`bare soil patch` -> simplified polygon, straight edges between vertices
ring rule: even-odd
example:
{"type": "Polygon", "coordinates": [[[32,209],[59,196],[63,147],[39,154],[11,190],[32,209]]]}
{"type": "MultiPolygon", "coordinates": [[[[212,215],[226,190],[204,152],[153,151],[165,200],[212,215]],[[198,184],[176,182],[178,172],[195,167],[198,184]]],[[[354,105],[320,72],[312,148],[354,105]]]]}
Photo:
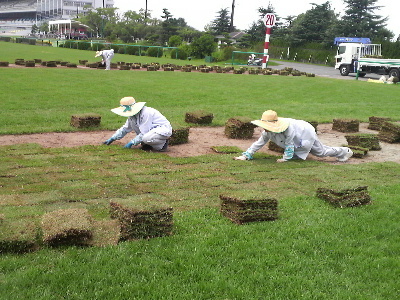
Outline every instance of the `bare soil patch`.
{"type": "MultiPolygon", "coordinates": [[[[209,154],[219,155],[210,148],[214,146],[236,146],[245,151],[255,140],[259,138],[262,132],[260,128],[256,128],[252,139],[247,140],[231,139],[226,137],[224,133],[224,127],[196,127],[190,129],[189,138],[189,142],[186,144],[170,146],[169,151],[165,153],[172,157],[188,157],[209,154]]],[[[7,145],[31,143],[36,143],[44,147],[76,147],[86,145],[98,145],[110,137],[116,131],[91,131],[89,132],[47,133],[23,135],[0,135],[0,145],[7,145]]],[[[355,164],[369,162],[385,162],[390,161],[400,163],[400,156],[397,151],[400,149],[400,144],[393,144],[380,142],[382,149],[378,151],[371,151],[363,158],[351,158],[347,163],[355,164]]],[[[345,137],[348,133],[344,133],[332,130],[332,124],[318,124],[318,136],[322,143],[331,146],[339,146],[347,144],[345,137]]],[[[334,157],[318,158],[310,154],[308,160],[318,160],[333,163],[338,163],[334,157]]],[[[376,131],[367,129],[369,123],[360,123],[360,133],[379,133],[376,131]]],[[[122,139],[113,143],[113,145],[124,145],[135,136],[129,134],[122,139]]],[[[279,153],[269,150],[266,144],[260,151],[261,152],[276,155],[280,155],[279,153]]]]}

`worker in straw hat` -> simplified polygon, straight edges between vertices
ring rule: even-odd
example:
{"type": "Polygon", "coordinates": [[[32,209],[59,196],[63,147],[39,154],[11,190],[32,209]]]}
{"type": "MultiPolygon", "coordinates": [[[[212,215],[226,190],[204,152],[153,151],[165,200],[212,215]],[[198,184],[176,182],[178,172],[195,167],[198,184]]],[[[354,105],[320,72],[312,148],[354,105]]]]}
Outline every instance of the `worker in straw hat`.
{"type": "Polygon", "coordinates": [[[106,70],[110,70],[111,60],[113,58],[114,54],[114,49],[112,49],[108,50],[96,51],[96,53],[95,57],[97,57],[101,56],[102,58],[102,63],[105,63],[106,67],[106,70]]]}
{"type": "Polygon", "coordinates": [[[338,161],[343,162],[347,161],[354,153],[348,147],[332,147],[323,145],[318,138],[314,127],[306,121],[279,117],[274,110],[268,110],[263,113],[261,120],[255,120],[250,122],[264,129],[260,138],[255,142],[240,156],[233,159],[238,160],[252,160],[254,153],[260,149],[270,140],[285,150],[282,158],[277,160],[277,162],[285,162],[294,159],[300,159],[305,160],[309,153],[319,157],[336,157],[338,161]]]}
{"type": "Polygon", "coordinates": [[[113,141],[122,139],[127,134],[133,130],[137,136],[124,146],[124,148],[129,148],[141,144],[143,150],[149,150],[166,151],[168,146],[168,139],[172,134],[172,128],[170,122],[157,110],[153,108],[145,106],[146,102],[138,102],[132,97],[125,97],[120,100],[120,106],[110,110],[113,112],[121,116],[128,118],[125,124],[115,132],[113,136],[104,142],[103,144],[110,145],[113,141]]]}

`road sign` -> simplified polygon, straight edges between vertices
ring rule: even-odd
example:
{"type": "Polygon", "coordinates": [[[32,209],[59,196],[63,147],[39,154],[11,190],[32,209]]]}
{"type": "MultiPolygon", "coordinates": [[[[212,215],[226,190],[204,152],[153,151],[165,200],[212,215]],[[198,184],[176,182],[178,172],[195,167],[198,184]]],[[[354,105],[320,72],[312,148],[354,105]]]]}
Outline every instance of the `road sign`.
{"type": "Polygon", "coordinates": [[[268,27],[273,27],[275,24],[276,19],[275,14],[267,13],[264,17],[264,22],[267,28],[268,27]]]}

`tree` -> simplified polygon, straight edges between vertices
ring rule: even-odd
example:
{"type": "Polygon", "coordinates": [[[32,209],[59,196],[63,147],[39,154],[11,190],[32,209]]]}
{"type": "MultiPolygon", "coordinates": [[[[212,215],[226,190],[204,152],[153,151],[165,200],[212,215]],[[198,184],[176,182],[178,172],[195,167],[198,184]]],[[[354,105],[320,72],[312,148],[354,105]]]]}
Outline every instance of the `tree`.
{"type": "Polygon", "coordinates": [[[117,8],[99,8],[87,11],[85,15],[79,17],[80,22],[90,27],[92,31],[93,31],[99,36],[103,37],[110,36],[114,29],[116,25],[118,20],[118,16],[116,13],[117,8]]]}
{"type": "Polygon", "coordinates": [[[216,35],[221,35],[221,34],[230,32],[231,28],[230,23],[231,25],[231,21],[229,16],[229,12],[227,8],[217,11],[218,15],[214,20],[212,23],[211,28],[210,28],[212,33],[216,35]]]}
{"type": "Polygon", "coordinates": [[[275,14],[276,20],[275,26],[273,27],[272,28],[273,36],[275,37],[276,35],[275,30],[281,26],[280,18],[279,17],[275,12],[275,10],[273,6],[269,3],[268,7],[266,9],[262,7],[258,8],[259,19],[255,22],[253,22],[249,29],[245,31],[248,36],[246,36],[246,44],[250,43],[251,44],[253,45],[257,43],[265,40],[266,27],[264,23],[264,16],[268,13],[270,13],[275,14]]]}
{"type": "Polygon", "coordinates": [[[334,34],[330,30],[337,22],[337,18],[334,12],[331,8],[330,2],[326,2],[320,5],[313,3],[313,7],[309,10],[302,14],[292,21],[291,25],[292,27],[290,31],[291,39],[291,44],[303,44],[307,42],[313,42],[331,44],[334,38],[334,34]]]}
{"type": "Polygon", "coordinates": [[[375,11],[380,9],[382,7],[376,5],[377,0],[343,0],[346,5],[345,13],[340,22],[340,26],[338,28],[339,33],[343,36],[358,37],[368,37],[372,39],[381,38],[385,38],[389,39],[393,37],[393,33],[389,31],[385,28],[386,26],[387,17],[384,18],[375,14],[375,11]]]}
{"type": "Polygon", "coordinates": [[[203,58],[206,56],[211,56],[212,52],[214,52],[217,46],[212,35],[206,34],[205,34],[198,38],[197,38],[191,43],[190,48],[190,55],[191,55],[197,58],[203,58]]]}
{"type": "Polygon", "coordinates": [[[177,35],[174,35],[170,37],[168,42],[168,46],[171,47],[177,47],[181,45],[182,43],[182,37],[181,37],[177,35]]]}

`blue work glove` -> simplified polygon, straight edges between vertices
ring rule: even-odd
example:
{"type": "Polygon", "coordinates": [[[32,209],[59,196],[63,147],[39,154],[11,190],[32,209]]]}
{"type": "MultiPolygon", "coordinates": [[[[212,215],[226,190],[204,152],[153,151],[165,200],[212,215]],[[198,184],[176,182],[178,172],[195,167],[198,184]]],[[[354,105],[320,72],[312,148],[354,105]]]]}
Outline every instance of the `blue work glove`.
{"type": "Polygon", "coordinates": [[[116,141],[112,138],[110,138],[104,142],[103,143],[103,144],[108,145],[109,145],[114,141],[116,141]]]}
{"type": "Polygon", "coordinates": [[[131,142],[133,141],[129,142],[122,148],[131,148],[134,144],[131,142]]]}

